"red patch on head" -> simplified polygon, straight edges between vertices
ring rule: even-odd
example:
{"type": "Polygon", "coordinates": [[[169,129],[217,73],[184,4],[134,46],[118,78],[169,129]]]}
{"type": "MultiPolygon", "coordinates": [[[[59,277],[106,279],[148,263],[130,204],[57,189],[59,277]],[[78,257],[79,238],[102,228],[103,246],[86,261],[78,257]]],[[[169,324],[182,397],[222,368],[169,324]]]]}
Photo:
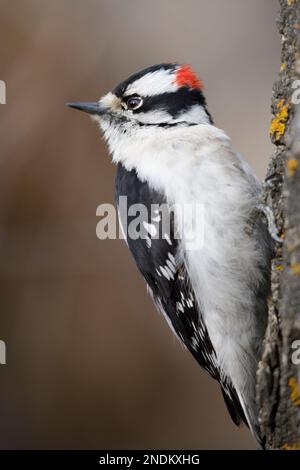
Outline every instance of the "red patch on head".
{"type": "Polygon", "coordinates": [[[196,89],[200,90],[203,89],[203,84],[198,78],[195,72],[193,71],[189,65],[185,65],[181,67],[177,70],[176,77],[176,84],[180,87],[184,86],[185,87],[196,89]]]}

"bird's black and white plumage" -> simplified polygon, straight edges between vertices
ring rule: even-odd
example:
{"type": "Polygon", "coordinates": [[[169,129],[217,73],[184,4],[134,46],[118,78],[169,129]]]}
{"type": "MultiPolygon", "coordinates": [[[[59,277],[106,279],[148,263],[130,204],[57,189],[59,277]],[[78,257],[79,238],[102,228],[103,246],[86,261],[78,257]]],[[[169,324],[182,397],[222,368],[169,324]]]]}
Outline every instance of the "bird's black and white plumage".
{"type": "Polygon", "coordinates": [[[269,289],[269,269],[272,244],[267,229],[258,218],[250,230],[248,224],[260,194],[260,184],[250,168],[235,152],[227,135],[215,126],[207,109],[201,83],[189,67],[176,64],[160,64],[134,74],[101,99],[98,103],[74,103],[73,107],[89,112],[100,124],[115,162],[118,166],[116,181],[116,199],[128,246],[156,304],[167,320],[174,333],[206,371],[219,382],[230,414],[235,423],[245,422],[260,441],[255,398],[256,371],[267,321],[267,297],[269,289]],[[140,203],[147,209],[140,221],[142,237],[131,237],[130,227],[133,217],[119,205],[120,197],[126,197],[128,208],[140,203]],[[198,245],[190,244],[189,235],[196,220],[195,212],[189,212],[188,216],[182,218],[182,208],[188,206],[202,208],[201,228],[203,235],[198,245]],[[170,224],[169,232],[165,232],[164,221],[166,207],[170,224]]]}
{"type": "MultiPolygon", "coordinates": [[[[137,265],[147,284],[150,293],[159,309],[164,315],[174,333],[195,358],[200,365],[215,379],[219,381],[223,395],[232,419],[236,424],[240,424],[241,420],[246,421],[236,393],[227,377],[223,377],[218,366],[215,352],[210,340],[202,315],[197,304],[193,290],[184,263],[181,258],[178,241],[174,236],[174,221],[170,212],[170,233],[162,233],[162,220],[166,213],[160,208],[165,206],[166,201],[163,195],[150,188],[147,182],[141,182],[135,170],[127,171],[119,162],[116,179],[116,204],[120,210],[119,199],[126,196],[128,205],[141,204],[148,208],[147,217],[141,220],[144,236],[133,240],[128,234],[128,230],[124,233],[130,250],[133,255],[137,265]],[[154,213],[150,209],[155,206],[154,213]]],[[[127,211],[122,212],[119,210],[120,223],[127,228],[134,219],[134,216],[129,216],[127,211]]]]}

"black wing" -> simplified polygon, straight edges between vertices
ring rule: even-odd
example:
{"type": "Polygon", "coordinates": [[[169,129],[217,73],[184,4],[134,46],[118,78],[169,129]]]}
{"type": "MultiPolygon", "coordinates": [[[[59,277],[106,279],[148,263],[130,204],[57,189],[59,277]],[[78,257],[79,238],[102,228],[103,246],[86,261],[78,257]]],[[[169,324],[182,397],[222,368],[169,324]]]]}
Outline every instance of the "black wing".
{"type": "MultiPolygon", "coordinates": [[[[164,197],[139,179],[135,170],[128,171],[119,163],[116,179],[116,202],[118,207],[120,221],[130,250],[135,259],[136,263],[146,282],[156,304],[163,313],[174,332],[192,354],[200,365],[215,379],[220,383],[223,395],[230,414],[233,420],[238,425],[242,420],[247,424],[241,405],[235,390],[229,381],[221,375],[217,363],[216,355],[200,312],[183,263],[179,257],[179,242],[175,236],[174,229],[173,214],[169,211],[170,228],[169,232],[162,233],[166,228],[162,221],[166,214],[167,205],[164,197]],[[127,209],[135,204],[141,204],[148,210],[129,215],[127,209]],[[141,236],[134,238],[138,230],[141,236]],[[126,203],[120,197],[127,198],[126,203]],[[135,230],[131,230],[134,226],[135,230]]],[[[135,209],[140,209],[135,205],[135,209]]]]}

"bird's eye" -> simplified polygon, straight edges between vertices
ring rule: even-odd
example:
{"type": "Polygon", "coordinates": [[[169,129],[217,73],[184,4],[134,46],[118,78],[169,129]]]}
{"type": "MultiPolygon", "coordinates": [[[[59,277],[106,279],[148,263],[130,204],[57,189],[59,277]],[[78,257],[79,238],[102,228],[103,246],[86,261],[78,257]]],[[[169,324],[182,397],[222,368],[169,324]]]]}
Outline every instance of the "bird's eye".
{"type": "Polygon", "coordinates": [[[143,103],[143,101],[141,97],[137,95],[136,96],[132,96],[128,98],[126,102],[127,108],[127,109],[131,110],[135,110],[141,107],[143,103]]]}

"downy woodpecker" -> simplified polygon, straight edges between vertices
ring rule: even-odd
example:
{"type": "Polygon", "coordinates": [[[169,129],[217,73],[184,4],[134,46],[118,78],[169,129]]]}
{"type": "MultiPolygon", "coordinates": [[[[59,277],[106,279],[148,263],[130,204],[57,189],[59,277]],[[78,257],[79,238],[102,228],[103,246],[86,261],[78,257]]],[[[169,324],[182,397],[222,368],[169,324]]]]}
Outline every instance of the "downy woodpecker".
{"type": "MultiPolygon", "coordinates": [[[[126,233],[128,246],[155,302],[176,335],[198,362],[219,384],[231,417],[236,424],[246,423],[261,444],[255,395],[257,366],[260,356],[267,319],[267,298],[269,291],[270,261],[273,243],[263,219],[257,217],[249,231],[250,217],[259,201],[261,185],[249,165],[238,156],[225,132],[215,126],[206,105],[201,82],[188,65],[162,63],[145,69],[131,76],[97,102],[93,103],[80,102],[67,104],[71,107],[90,113],[99,123],[102,129],[114,162],[118,165],[116,180],[116,202],[118,206],[120,196],[127,196],[128,205],[139,203],[148,207],[166,205],[173,216],[170,234],[161,233],[162,218],[160,211],[143,221],[150,236],[133,239],[126,233]],[[190,232],[193,221],[176,213],[177,206],[201,204],[204,215],[203,220],[204,234],[201,246],[190,250],[186,234],[190,232]],[[159,231],[160,237],[152,236],[159,231]],[[176,236],[179,230],[182,237],[176,236]]],[[[131,216],[119,210],[120,224],[127,228],[131,216]]]]}

